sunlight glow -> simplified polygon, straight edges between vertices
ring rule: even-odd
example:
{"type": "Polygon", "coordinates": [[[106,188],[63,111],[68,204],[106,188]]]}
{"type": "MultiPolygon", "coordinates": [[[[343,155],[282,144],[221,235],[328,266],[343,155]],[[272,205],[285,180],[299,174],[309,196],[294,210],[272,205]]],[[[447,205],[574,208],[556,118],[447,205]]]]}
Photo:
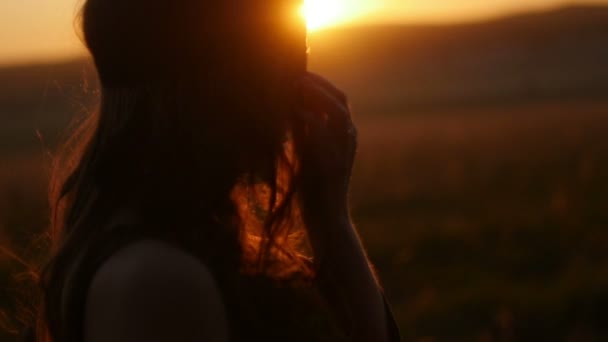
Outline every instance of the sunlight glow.
{"type": "Polygon", "coordinates": [[[305,0],[305,3],[302,9],[302,15],[306,18],[308,29],[312,31],[328,26],[336,24],[340,19],[345,10],[344,0],[305,0]]]}

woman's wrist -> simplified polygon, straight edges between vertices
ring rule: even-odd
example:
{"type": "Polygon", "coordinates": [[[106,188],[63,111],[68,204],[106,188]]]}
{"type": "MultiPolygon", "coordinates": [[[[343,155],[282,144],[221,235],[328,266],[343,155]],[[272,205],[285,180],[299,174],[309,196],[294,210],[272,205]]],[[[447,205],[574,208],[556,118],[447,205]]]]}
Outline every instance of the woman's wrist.
{"type": "Polygon", "coordinates": [[[334,241],[343,239],[345,234],[349,233],[353,229],[352,224],[348,210],[344,209],[340,210],[324,210],[318,209],[305,215],[304,221],[308,227],[308,232],[312,238],[321,239],[326,243],[333,244],[334,241]]]}
{"type": "Polygon", "coordinates": [[[325,222],[337,223],[350,222],[350,215],[349,202],[346,195],[342,196],[331,196],[327,195],[306,193],[300,199],[305,213],[312,218],[325,222]]]}
{"type": "Polygon", "coordinates": [[[318,269],[334,269],[340,265],[342,260],[350,259],[361,252],[362,248],[360,240],[354,227],[348,216],[341,215],[328,217],[313,226],[316,232],[310,236],[318,269]]]}

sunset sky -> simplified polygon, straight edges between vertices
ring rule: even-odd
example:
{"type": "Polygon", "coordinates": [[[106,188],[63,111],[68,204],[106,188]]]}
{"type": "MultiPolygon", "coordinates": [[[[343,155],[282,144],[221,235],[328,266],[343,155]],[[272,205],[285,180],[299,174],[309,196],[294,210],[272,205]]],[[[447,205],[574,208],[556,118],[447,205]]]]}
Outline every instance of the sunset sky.
{"type": "MultiPolygon", "coordinates": [[[[608,5],[608,0],[572,0],[568,1],[552,0],[469,0],[465,1],[447,0],[307,0],[311,2],[309,11],[313,17],[315,26],[324,27],[329,25],[346,24],[353,25],[370,23],[455,22],[476,20],[519,11],[536,10],[570,4],[596,3],[608,5]]],[[[79,5],[83,0],[1,0],[0,8],[0,64],[10,64],[70,57],[82,53],[82,49],[74,31],[74,17],[79,5]]]]}

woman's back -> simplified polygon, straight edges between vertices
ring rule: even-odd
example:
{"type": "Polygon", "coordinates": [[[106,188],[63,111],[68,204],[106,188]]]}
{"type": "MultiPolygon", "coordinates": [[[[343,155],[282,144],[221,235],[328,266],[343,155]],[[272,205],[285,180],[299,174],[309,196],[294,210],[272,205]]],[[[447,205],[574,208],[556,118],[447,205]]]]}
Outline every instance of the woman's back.
{"type": "MultiPolygon", "coordinates": [[[[315,287],[282,283],[260,277],[240,277],[240,283],[233,287],[236,291],[223,290],[210,270],[194,256],[177,247],[158,239],[140,239],[127,244],[112,254],[103,262],[90,280],[86,298],[73,298],[84,305],[84,341],[166,341],[170,340],[191,341],[239,341],[250,340],[275,341],[341,341],[344,336],[331,316],[330,310],[315,287]]],[[[82,283],[76,286],[86,286],[87,279],[80,279],[82,283]]]]}
{"type": "Polygon", "coordinates": [[[278,281],[262,276],[220,273],[196,256],[197,251],[189,251],[175,242],[158,235],[147,234],[135,209],[123,206],[114,213],[104,230],[116,233],[82,250],[73,267],[61,295],[62,309],[61,316],[73,334],[66,339],[70,342],[123,341],[250,341],[342,341],[345,336],[320,292],[313,282],[300,280],[295,273],[290,280],[278,281]]]}

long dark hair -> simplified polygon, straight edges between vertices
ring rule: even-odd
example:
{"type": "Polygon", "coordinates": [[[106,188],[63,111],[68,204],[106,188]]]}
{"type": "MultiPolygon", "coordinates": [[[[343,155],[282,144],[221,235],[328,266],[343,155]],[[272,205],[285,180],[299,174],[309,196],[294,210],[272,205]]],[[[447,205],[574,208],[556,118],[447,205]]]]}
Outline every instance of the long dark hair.
{"type": "Polygon", "coordinates": [[[203,260],[217,275],[241,272],[276,278],[288,277],[293,274],[312,274],[302,256],[306,251],[305,235],[298,218],[297,198],[298,180],[298,146],[291,138],[293,129],[289,115],[294,103],[293,80],[305,70],[306,32],[304,22],[298,15],[299,0],[219,1],[173,0],[87,0],[82,9],[82,34],[97,67],[101,86],[99,107],[77,129],[58,155],[50,193],[52,220],[49,234],[52,244],[52,255],[41,276],[42,302],[37,327],[39,340],[70,341],[73,335],[63,293],[76,273],[90,266],[85,260],[98,258],[95,247],[128,231],[131,235],[160,237],[189,249],[203,260]],[[120,207],[136,214],[138,223],[127,228],[110,225],[120,207]]]}

